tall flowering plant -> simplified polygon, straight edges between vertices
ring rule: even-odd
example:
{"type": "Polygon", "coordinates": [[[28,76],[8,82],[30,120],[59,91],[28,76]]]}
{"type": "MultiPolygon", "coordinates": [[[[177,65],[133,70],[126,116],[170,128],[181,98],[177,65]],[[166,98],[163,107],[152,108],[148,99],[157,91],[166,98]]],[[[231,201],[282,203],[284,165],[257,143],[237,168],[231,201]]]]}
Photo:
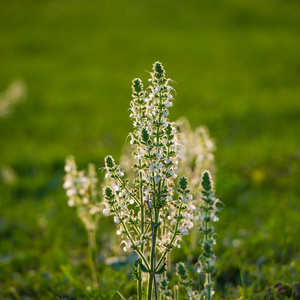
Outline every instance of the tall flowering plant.
{"type": "Polygon", "coordinates": [[[96,290],[99,287],[97,274],[96,261],[96,253],[97,249],[96,244],[96,233],[98,226],[99,216],[99,205],[98,207],[99,197],[97,188],[98,182],[94,164],[89,164],[87,170],[78,171],[74,157],[71,156],[66,159],[65,170],[66,174],[63,186],[66,191],[68,199],[68,206],[76,208],[77,214],[81,220],[86,230],[88,236],[89,254],[89,259],[93,285],[96,290]]]}
{"type": "Polygon", "coordinates": [[[176,267],[176,272],[180,279],[180,284],[186,291],[187,299],[194,300],[211,300],[214,294],[212,277],[215,270],[215,262],[216,258],[212,247],[217,243],[214,237],[216,233],[212,222],[218,222],[217,214],[220,210],[219,204],[224,204],[218,199],[214,197],[213,184],[209,171],[204,171],[201,177],[201,193],[200,216],[200,223],[199,230],[201,234],[200,243],[202,247],[202,252],[196,265],[198,273],[205,275],[205,283],[203,288],[198,291],[193,290],[193,283],[189,276],[186,268],[183,263],[178,263],[176,267]]]}
{"type": "Polygon", "coordinates": [[[140,258],[133,264],[134,277],[137,281],[137,289],[138,299],[143,299],[145,280],[141,273],[147,273],[147,299],[157,299],[157,276],[165,272],[166,256],[175,247],[180,247],[179,241],[193,226],[195,206],[186,177],[181,177],[178,181],[178,190],[174,189],[178,171],[178,163],[181,153],[180,149],[181,145],[178,138],[175,124],[169,121],[169,108],[173,106],[174,99],[172,94],[174,90],[170,84],[172,81],[165,76],[165,70],[160,62],[155,62],[149,80],[150,86],[145,90],[140,79],[134,79],[132,86],[132,100],[130,104],[130,117],[133,121],[133,132],[129,133],[133,159],[132,166],[135,172],[135,177],[132,183],[125,176],[123,170],[110,155],[105,158],[106,177],[111,177],[113,184],[104,188],[105,206],[104,213],[112,215],[117,226],[117,234],[122,236],[123,251],[134,250],[140,258]]]}

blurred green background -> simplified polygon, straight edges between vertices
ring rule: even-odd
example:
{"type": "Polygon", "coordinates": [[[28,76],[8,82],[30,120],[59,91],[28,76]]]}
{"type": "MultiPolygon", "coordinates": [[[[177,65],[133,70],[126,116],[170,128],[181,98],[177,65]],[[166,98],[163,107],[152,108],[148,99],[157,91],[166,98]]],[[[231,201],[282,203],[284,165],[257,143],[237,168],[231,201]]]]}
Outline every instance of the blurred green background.
{"type": "MultiPolygon", "coordinates": [[[[46,0],[40,1],[0,0],[0,91],[4,91],[14,78],[23,78],[29,91],[26,100],[17,104],[10,116],[0,119],[0,167],[2,171],[0,189],[0,296],[12,299],[48,299],[59,297],[66,299],[77,299],[86,295],[85,288],[89,283],[89,272],[85,263],[86,239],[84,229],[73,210],[67,207],[65,193],[62,188],[64,159],[69,153],[75,156],[81,168],[91,162],[102,168],[104,155],[111,154],[119,158],[123,144],[132,127],[128,110],[131,97],[131,80],[137,76],[146,82],[153,63],[158,60],[164,64],[168,76],[175,80],[176,102],[170,113],[171,121],[185,115],[194,127],[205,123],[216,142],[216,179],[217,196],[226,204],[216,229],[219,234],[216,250],[219,261],[216,277],[217,295],[232,299],[247,293],[254,299],[277,281],[288,284],[300,283],[300,216],[300,32],[300,2],[291,0],[165,1],[118,1],[46,0]],[[15,173],[15,180],[6,180],[3,170],[9,168],[15,173]]],[[[117,287],[128,281],[130,267],[117,271],[100,261],[99,266],[101,286],[100,299],[109,299],[117,287]]],[[[108,218],[100,221],[99,244],[104,246],[114,226],[108,218]]],[[[127,287],[120,288],[130,295],[135,287],[127,282],[127,287]]]]}

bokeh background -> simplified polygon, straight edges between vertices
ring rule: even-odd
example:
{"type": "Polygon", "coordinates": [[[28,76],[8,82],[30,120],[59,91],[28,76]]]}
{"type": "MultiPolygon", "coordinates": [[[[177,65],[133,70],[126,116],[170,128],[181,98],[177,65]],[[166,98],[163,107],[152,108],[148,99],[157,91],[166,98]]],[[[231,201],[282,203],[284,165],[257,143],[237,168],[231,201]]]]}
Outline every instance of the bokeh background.
{"type": "MultiPolygon", "coordinates": [[[[226,204],[216,229],[219,234],[216,252],[218,257],[217,294],[232,299],[247,293],[254,299],[269,286],[279,282],[289,285],[300,282],[300,184],[300,2],[289,0],[210,0],[120,1],[46,0],[40,1],[0,0],[0,91],[4,92],[12,80],[20,77],[27,85],[27,95],[9,114],[0,118],[0,296],[12,299],[49,299],[57,297],[72,299],[82,297],[89,282],[89,272],[85,263],[86,238],[84,229],[73,210],[68,207],[65,193],[62,187],[65,156],[73,154],[82,168],[90,161],[102,168],[104,155],[111,154],[118,158],[127,135],[132,129],[128,111],[131,92],[131,80],[137,76],[146,82],[153,63],[158,60],[164,64],[168,76],[175,80],[176,102],[169,116],[173,120],[185,115],[194,127],[205,123],[216,143],[216,182],[217,196],[226,204]]],[[[130,276],[130,268],[115,269],[98,260],[101,285],[100,299],[108,299],[112,296],[104,289],[113,291],[118,287],[129,295],[135,288],[128,283],[120,287],[130,276]]],[[[108,219],[102,219],[97,242],[103,246],[114,227],[108,219]]]]}

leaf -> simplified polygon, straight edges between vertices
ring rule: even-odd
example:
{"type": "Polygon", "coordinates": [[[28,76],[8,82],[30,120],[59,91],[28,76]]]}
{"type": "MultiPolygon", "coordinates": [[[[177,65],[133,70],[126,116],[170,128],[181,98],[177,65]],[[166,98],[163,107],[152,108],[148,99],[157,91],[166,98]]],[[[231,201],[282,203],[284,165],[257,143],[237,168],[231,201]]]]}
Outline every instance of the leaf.
{"type": "Polygon", "coordinates": [[[141,261],[139,262],[141,263],[139,263],[141,271],[146,273],[149,272],[149,271],[146,266],[143,265],[141,261]]]}
{"type": "Polygon", "coordinates": [[[153,228],[156,228],[160,226],[161,222],[159,222],[155,224],[154,223],[153,228]]]}
{"type": "Polygon", "coordinates": [[[118,293],[120,297],[124,300],[126,300],[126,298],[118,291],[116,291],[117,295],[118,293]]]}
{"type": "Polygon", "coordinates": [[[132,276],[134,280],[141,281],[143,280],[139,277],[137,272],[133,272],[132,276]]]}
{"type": "Polygon", "coordinates": [[[135,260],[132,265],[133,272],[132,276],[134,280],[140,281],[142,280],[138,273],[138,268],[139,260],[135,260]]]}
{"type": "Polygon", "coordinates": [[[162,274],[165,270],[166,272],[166,263],[164,263],[160,268],[160,269],[156,271],[156,274],[162,274]]]}
{"type": "MultiPolygon", "coordinates": [[[[122,297],[124,296],[120,295],[120,293],[116,290],[112,295],[110,299],[108,300],[112,300],[117,293],[122,297]]],[[[120,288],[122,288],[125,284],[126,286],[127,282],[122,283],[119,287],[120,288]]]]}

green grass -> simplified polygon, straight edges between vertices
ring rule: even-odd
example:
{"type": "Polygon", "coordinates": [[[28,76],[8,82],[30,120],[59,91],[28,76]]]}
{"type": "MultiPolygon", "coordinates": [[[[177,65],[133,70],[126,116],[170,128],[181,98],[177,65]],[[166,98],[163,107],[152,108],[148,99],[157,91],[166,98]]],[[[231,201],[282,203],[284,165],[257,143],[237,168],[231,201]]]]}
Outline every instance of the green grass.
{"type": "MultiPolygon", "coordinates": [[[[118,271],[106,266],[99,257],[99,267],[102,290],[97,294],[84,290],[90,282],[85,253],[86,241],[84,229],[71,209],[67,207],[62,184],[64,158],[70,154],[74,154],[81,168],[91,161],[102,168],[104,155],[111,154],[118,158],[127,135],[132,129],[128,110],[131,92],[130,87],[132,78],[139,77],[146,81],[153,61],[161,60],[169,76],[176,81],[177,100],[170,116],[173,121],[182,115],[187,116],[193,126],[207,125],[217,144],[216,160],[217,168],[217,195],[226,205],[217,228],[219,235],[216,251],[219,258],[219,270],[216,275],[217,295],[232,299],[244,294],[246,287],[254,300],[278,280],[289,284],[300,282],[299,240],[300,152],[299,132],[300,126],[300,5],[298,1],[263,0],[199,1],[66,1],[10,1],[0,0],[0,91],[4,90],[13,78],[20,76],[27,82],[28,98],[17,105],[13,114],[8,119],[0,119],[0,166],[10,166],[17,172],[17,181],[10,185],[0,182],[0,296],[15,299],[29,299],[46,298],[75,299],[81,296],[108,299],[119,286],[127,297],[134,292],[134,282],[128,283],[130,268],[125,267],[118,271]]],[[[114,229],[110,219],[102,219],[98,238],[99,244],[105,246],[114,229]]]]}

